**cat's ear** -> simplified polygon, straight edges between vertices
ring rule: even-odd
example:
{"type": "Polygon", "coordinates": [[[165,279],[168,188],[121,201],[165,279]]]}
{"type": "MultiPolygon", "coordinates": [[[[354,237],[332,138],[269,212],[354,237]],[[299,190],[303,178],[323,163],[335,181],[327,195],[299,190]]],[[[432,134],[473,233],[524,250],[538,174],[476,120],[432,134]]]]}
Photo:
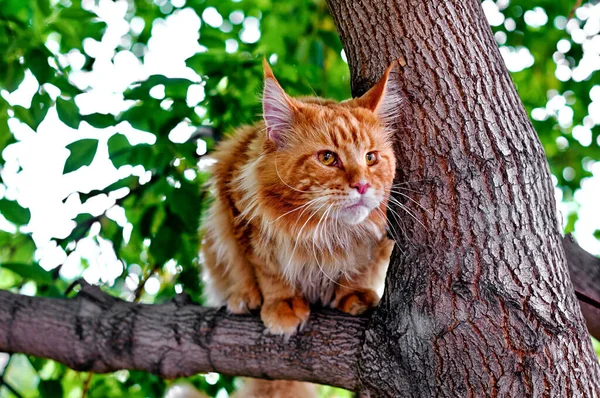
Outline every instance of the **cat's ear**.
{"type": "Polygon", "coordinates": [[[263,59],[264,77],[264,85],[262,101],[263,109],[263,116],[267,131],[267,138],[275,143],[279,146],[283,145],[284,136],[286,132],[290,130],[294,114],[295,106],[294,102],[285,92],[276,79],[266,59],[263,59]]]}
{"type": "Polygon", "coordinates": [[[386,70],[378,82],[362,96],[354,100],[357,105],[361,107],[366,108],[374,112],[380,119],[386,123],[391,122],[395,117],[397,113],[397,109],[403,101],[403,97],[401,94],[396,80],[397,76],[391,76],[390,74],[399,63],[395,60],[386,70]]]}

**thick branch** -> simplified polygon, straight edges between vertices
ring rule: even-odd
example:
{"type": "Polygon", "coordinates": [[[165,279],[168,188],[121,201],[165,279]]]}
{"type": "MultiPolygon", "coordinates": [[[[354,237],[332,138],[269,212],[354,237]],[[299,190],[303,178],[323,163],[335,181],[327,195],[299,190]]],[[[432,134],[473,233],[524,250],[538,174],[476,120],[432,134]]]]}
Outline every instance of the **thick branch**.
{"type": "MultiPolygon", "coordinates": [[[[86,287],[75,300],[63,300],[27,297],[0,291],[0,352],[18,352],[51,358],[78,370],[100,372],[108,372],[120,369],[143,370],[170,378],[212,371],[233,375],[308,380],[356,390],[356,349],[360,346],[367,319],[348,317],[332,311],[314,313],[304,332],[286,344],[279,338],[262,335],[263,327],[255,316],[231,316],[222,311],[200,307],[179,301],[153,306],[132,304],[109,297],[96,288],[86,287]]],[[[563,241],[575,289],[594,300],[600,300],[600,260],[585,251],[568,236],[563,241]]],[[[600,311],[580,300],[591,333],[600,338],[600,311]]]]}
{"type": "Polygon", "coordinates": [[[600,340],[600,308],[597,308],[597,303],[600,303],[600,260],[583,249],[568,235],[563,240],[563,244],[568,264],[570,277],[579,300],[580,306],[586,322],[588,329],[593,336],[600,340]]]}
{"type": "Polygon", "coordinates": [[[54,359],[76,370],[104,373],[122,369],[147,371],[168,378],[191,375],[202,372],[216,372],[224,374],[276,379],[293,379],[337,386],[352,390],[357,389],[356,355],[367,321],[365,317],[352,317],[331,311],[314,311],[303,332],[285,342],[281,336],[264,335],[264,326],[256,316],[233,316],[221,310],[202,307],[178,300],[162,305],[149,305],[129,303],[108,296],[95,287],[86,286],[75,299],[66,300],[47,298],[31,297],[0,291],[0,352],[16,352],[54,359]]]}

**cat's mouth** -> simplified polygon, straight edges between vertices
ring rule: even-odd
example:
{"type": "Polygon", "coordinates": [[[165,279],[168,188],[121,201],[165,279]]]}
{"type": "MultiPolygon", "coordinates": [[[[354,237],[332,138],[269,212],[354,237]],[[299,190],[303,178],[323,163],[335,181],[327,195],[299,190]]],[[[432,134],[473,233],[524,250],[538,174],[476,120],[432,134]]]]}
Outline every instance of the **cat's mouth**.
{"type": "Polygon", "coordinates": [[[372,207],[365,202],[363,198],[360,198],[356,203],[343,207],[339,213],[338,218],[349,224],[353,225],[357,224],[361,222],[368,216],[372,209],[372,207]]]}
{"type": "Polygon", "coordinates": [[[359,202],[348,206],[344,208],[344,210],[348,210],[350,211],[359,209],[361,207],[368,207],[361,199],[359,202]]]}

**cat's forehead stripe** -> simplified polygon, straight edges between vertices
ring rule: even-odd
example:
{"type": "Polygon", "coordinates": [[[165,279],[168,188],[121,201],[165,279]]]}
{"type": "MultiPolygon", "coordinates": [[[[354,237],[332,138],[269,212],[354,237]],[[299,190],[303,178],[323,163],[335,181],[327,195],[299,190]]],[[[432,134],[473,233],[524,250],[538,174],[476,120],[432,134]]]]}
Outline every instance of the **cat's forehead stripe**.
{"type": "Polygon", "coordinates": [[[334,125],[336,129],[335,128],[334,134],[341,136],[341,141],[347,143],[358,144],[363,137],[361,137],[361,128],[360,124],[356,118],[349,112],[339,112],[336,116],[334,125]]]}

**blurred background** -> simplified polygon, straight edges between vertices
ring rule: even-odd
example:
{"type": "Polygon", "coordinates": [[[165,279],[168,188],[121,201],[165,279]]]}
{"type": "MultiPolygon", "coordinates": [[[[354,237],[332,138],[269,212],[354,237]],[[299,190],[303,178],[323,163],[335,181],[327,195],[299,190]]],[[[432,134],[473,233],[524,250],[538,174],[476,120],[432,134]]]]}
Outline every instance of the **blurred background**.
{"type": "MultiPolygon", "coordinates": [[[[203,185],[208,177],[209,154],[215,142],[241,124],[253,122],[260,113],[261,59],[267,57],[283,87],[292,95],[316,95],[338,99],[349,98],[349,74],[343,50],[324,0],[0,0],[0,289],[31,295],[62,297],[72,281],[82,278],[125,300],[148,303],[163,302],[184,291],[201,304],[202,283],[199,277],[197,229],[206,203],[203,185]]],[[[486,0],[481,2],[505,61],[545,149],[549,161],[564,232],[572,232],[583,249],[600,255],[600,3],[596,0],[486,0]]],[[[0,354],[0,397],[162,397],[173,383],[145,373],[122,371],[105,375],[75,372],[56,362],[17,354],[0,354]]],[[[239,382],[231,378],[209,373],[186,380],[210,397],[227,398],[239,382]]],[[[350,397],[349,392],[323,387],[322,397],[350,397]]]]}

